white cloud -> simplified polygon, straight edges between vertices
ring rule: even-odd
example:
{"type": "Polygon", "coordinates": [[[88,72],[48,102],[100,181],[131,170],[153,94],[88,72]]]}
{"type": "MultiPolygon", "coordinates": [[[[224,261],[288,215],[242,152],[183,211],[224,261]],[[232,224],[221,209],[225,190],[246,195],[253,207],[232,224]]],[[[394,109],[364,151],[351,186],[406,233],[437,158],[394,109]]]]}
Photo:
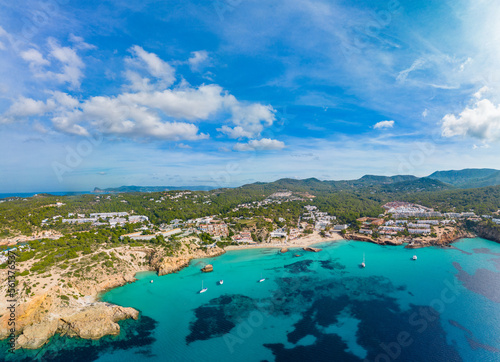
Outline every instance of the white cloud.
{"type": "MultiPolygon", "coordinates": [[[[175,141],[186,140],[196,140],[208,138],[208,134],[200,133],[198,126],[190,122],[210,121],[215,122],[217,118],[227,120],[218,130],[232,138],[259,138],[263,128],[272,125],[275,119],[275,110],[270,106],[257,103],[242,103],[218,85],[211,84],[194,87],[184,81],[179,82],[175,87],[171,87],[175,81],[175,70],[155,54],[147,52],[139,46],[135,46],[130,49],[134,56],[126,58],[127,69],[124,73],[125,77],[132,85],[122,93],[114,96],[96,96],[81,100],[60,91],[45,92],[51,95],[46,101],[22,98],[15,102],[4,116],[4,121],[14,117],[48,116],[52,121],[53,127],[61,132],[79,135],[87,135],[95,131],[120,137],[137,138],[144,137],[175,141]]],[[[75,51],[70,48],[58,46],[52,39],[50,56],[66,64],[80,64],[75,51]]],[[[46,60],[37,50],[33,49],[24,55],[26,59],[41,66],[36,70],[41,72],[46,60]]],[[[73,41],[83,42],[80,38],[74,37],[73,41]]],[[[256,147],[265,147],[264,143],[260,144],[256,143],[256,147]]],[[[45,72],[45,77],[51,72],[45,72]]]]}
{"type": "Polygon", "coordinates": [[[429,112],[428,109],[425,109],[422,113],[422,115],[424,118],[427,117],[429,112]]]}
{"type": "Polygon", "coordinates": [[[484,97],[482,96],[486,93],[489,93],[491,91],[489,87],[485,86],[484,86],[478,90],[474,95],[475,98],[479,100],[480,99],[484,97]]]}
{"type": "Polygon", "coordinates": [[[234,150],[239,151],[250,151],[273,150],[279,150],[284,148],[285,146],[284,142],[266,138],[258,140],[251,140],[247,143],[237,143],[233,148],[234,150]]]}
{"type": "Polygon", "coordinates": [[[30,64],[30,67],[41,66],[46,66],[50,65],[50,62],[46,59],[43,56],[38,50],[34,49],[29,49],[29,50],[21,52],[20,54],[22,58],[30,64]]]}
{"type": "Polygon", "coordinates": [[[372,127],[375,129],[384,129],[393,128],[395,122],[392,120],[386,120],[377,123],[372,127]]]}
{"type": "MultiPolygon", "coordinates": [[[[75,49],[89,49],[94,47],[86,43],[78,42],[75,48],[63,46],[60,45],[58,41],[53,38],[49,38],[48,41],[49,50],[46,56],[36,49],[32,48],[19,53],[22,59],[29,63],[30,70],[36,78],[54,80],[59,83],[68,83],[72,88],[77,88],[81,85],[81,81],[83,77],[83,71],[85,64],[77,53],[75,49]],[[50,61],[55,60],[56,65],[50,61]],[[60,69],[54,69],[59,65],[60,69]],[[80,46],[85,43],[85,46],[80,46]]],[[[82,39],[77,37],[77,40],[82,39]]]]}
{"type": "Polygon", "coordinates": [[[39,115],[42,115],[53,110],[55,108],[55,104],[53,100],[49,100],[46,102],[29,98],[21,97],[15,101],[3,115],[0,119],[0,122],[5,123],[12,122],[18,119],[28,117],[39,115]]]}
{"type": "Polygon", "coordinates": [[[237,126],[233,128],[225,125],[220,128],[216,129],[218,131],[225,134],[229,137],[234,139],[243,138],[250,138],[253,136],[252,132],[247,131],[240,126],[237,126]]]}
{"type": "Polygon", "coordinates": [[[183,143],[179,143],[177,146],[180,148],[185,149],[190,149],[193,148],[189,145],[183,143]]]}
{"type": "Polygon", "coordinates": [[[189,65],[192,71],[199,71],[201,67],[202,67],[204,63],[206,64],[209,59],[208,52],[203,50],[199,51],[195,51],[191,53],[191,57],[188,60],[189,65]]]}
{"type": "Polygon", "coordinates": [[[86,43],[82,37],[74,35],[72,32],[69,36],[69,42],[70,40],[73,44],[74,43],[75,48],[80,49],[86,49],[84,50],[91,49],[96,49],[96,46],[86,43]]]}
{"type": "Polygon", "coordinates": [[[399,73],[396,79],[400,82],[404,82],[407,78],[410,73],[416,70],[420,69],[425,65],[426,61],[425,59],[420,58],[416,60],[415,60],[412,65],[408,68],[400,72],[399,73]]]}
{"type": "Polygon", "coordinates": [[[156,108],[162,111],[169,117],[191,120],[196,120],[207,119],[214,114],[223,108],[225,100],[229,95],[223,94],[223,89],[217,85],[203,85],[197,88],[187,87],[150,92],[125,93],[121,96],[125,102],[135,103],[149,107],[156,108]]]}
{"type": "Polygon", "coordinates": [[[68,83],[77,89],[80,86],[83,75],[82,69],[86,66],[73,48],[60,46],[58,42],[54,39],[49,39],[49,44],[51,48],[50,53],[51,57],[59,61],[62,65],[62,71],[59,73],[55,73],[50,71],[46,73],[47,77],[56,79],[59,83],[68,83]]]}
{"type": "Polygon", "coordinates": [[[231,120],[236,127],[232,129],[229,127],[223,127],[219,130],[232,138],[242,138],[240,137],[252,138],[259,137],[265,126],[271,126],[275,119],[275,115],[276,111],[269,105],[255,104],[244,105],[237,101],[235,97],[229,95],[226,99],[226,104],[232,114],[232,118],[231,120]]]}
{"type": "Polygon", "coordinates": [[[167,87],[171,85],[175,82],[175,69],[171,65],[159,58],[156,54],[145,51],[142,47],[136,45],[128,50],[132,53],[133,57],[127,59],[128,64],[140,68],[145,69],[150,75],[160,80],[161,80],[161,87],[167,87]]]}
{"type": "Polygon", "coordinates": [[[454,114],[448,114],[443,117],[442,130],[442,135],[446,137],[463,136],[467,136],[485,141],[500,141],[500,105],[495,106],[489,99],[483,99],[475,102],[472,107],[466,107],[457,118],[454,114]]]}

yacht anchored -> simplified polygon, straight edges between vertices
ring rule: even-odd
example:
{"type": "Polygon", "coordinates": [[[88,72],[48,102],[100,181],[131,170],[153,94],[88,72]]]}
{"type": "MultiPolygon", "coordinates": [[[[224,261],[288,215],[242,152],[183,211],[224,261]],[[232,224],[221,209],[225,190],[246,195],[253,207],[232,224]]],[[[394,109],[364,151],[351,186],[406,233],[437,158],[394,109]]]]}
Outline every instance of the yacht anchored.
{"type": "Polygon", "coordinates": [[[206,292],[208,289],[209,288],[204,288],[203,285],[203,280],[202,282],[202,288],[199,292],[199,294],[206,292]]]}

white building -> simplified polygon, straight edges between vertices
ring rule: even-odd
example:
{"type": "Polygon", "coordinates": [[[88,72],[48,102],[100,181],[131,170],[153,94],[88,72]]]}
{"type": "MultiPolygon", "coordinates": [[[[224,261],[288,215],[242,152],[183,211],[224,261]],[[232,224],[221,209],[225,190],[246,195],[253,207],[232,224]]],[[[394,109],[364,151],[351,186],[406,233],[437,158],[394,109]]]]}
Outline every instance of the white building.
{"type": "Polygon", "coordinates": [[[287,234],[285,230],[283,229],[277,229],[270,233],[270,237],[281,238],[286,238],[287,236],[287,234]]]}

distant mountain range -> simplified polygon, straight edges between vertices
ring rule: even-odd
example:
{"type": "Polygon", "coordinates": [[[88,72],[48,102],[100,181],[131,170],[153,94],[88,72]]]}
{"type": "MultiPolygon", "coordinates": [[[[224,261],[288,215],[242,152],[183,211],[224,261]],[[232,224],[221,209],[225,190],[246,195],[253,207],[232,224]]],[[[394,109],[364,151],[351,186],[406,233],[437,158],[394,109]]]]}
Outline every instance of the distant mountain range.
{"type": "MultiPolygon", "coordinates": [[[[315,178],[310,178],[301,180],[286,178],[271,182],[259,182],[238,187],[248,189],[289,189],[293,191],[334,191],[364,189],[371,189],[389,192],[412,192],[475,188],[500,185],[500,170],[490,169],[465,169],[463,170],[437,171],[426,177],[418,177],[411,175],[384,176],[366,175],[356,180],[334,181],[322,181],[315,178]]],[[[211,186],[120,186],[122,187],[101,189],[96,187],[93,192],[98,193],[147,192],[156,192],[177,190],[208,191],[218,188],[211,186]]]]}

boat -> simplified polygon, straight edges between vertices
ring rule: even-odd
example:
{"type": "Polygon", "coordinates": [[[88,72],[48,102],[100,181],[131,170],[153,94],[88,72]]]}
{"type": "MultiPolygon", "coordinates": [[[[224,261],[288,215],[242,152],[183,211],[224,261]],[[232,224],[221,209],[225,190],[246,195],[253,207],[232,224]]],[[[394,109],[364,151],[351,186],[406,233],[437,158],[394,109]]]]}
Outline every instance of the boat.
{"type": "Polygon", "coordinates": [[[364,268],[366,267],[365,260],[365,254],[363,254],[363,262],[361,263],[361,267],[364,268]]]}
{"type": "Polygon", "coordinates": [[[415,255],[413,255],[412,260],[417,260],[417,256],[415,255]]]}
{"type": "Polygon", "coordinates": [[[219,280],[219,285],[223,285],[223,280],[221,280],[223,279],[219,280]]]}
{"type": "Polygon", "coordinates": [[[150,283],[153,283],[153,280],[151,280],[150,283]]]}
{"type": "Polygon", "coordinates": [[[203,280],[202,282],[202,288],[199,292],[199,294],[206,292],[208,289],[209,288],[204,288],[203,285],[203,280]]]}
{"type": "Polygon", "coordinates": [[[261,274],[261,278],[258,282],[260,283],[265,281],[267,279],[262,277],[262,272],[261,274]]]}

